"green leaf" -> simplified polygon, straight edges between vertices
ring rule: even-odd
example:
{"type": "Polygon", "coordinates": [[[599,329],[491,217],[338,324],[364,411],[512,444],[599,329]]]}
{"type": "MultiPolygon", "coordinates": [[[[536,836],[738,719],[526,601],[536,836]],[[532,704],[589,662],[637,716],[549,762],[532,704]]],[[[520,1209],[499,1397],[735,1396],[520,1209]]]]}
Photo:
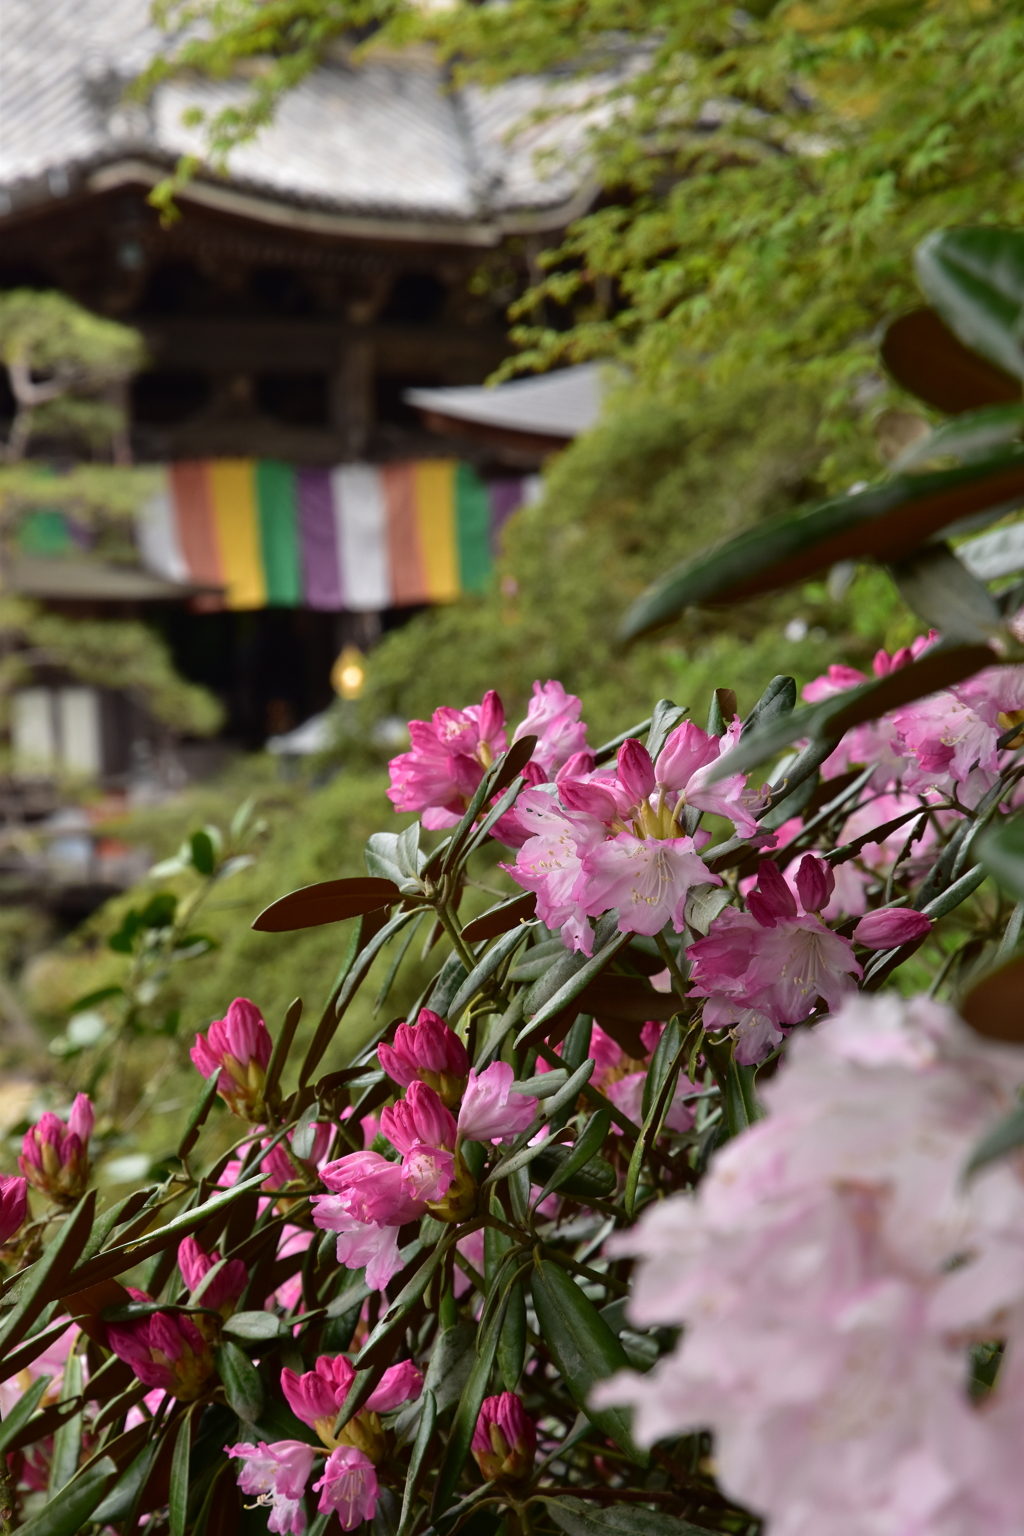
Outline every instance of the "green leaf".
{"type": "Polygon", "coordinates": [[[793,712],[797,701],[797,690],[794,678],[783,675],[776,675],[771,681],[743,723],[743,732],[753,732],[759,728],[768,729],[772,722],[787,716],[793,712]]]}
{"type": "Polygon", "coordinates": [[[433,1448],[433,1440],[437,1419],[437,1405],[433,1393],[425,1386],[421,1396],[421,1411],[419,1424],[405,1476],[402,1505],[399,1523],[399,1536],[404,1536],[409,1524],[414,1501],[422,1482],[428,1458],[433,1448]]]}
{"type": "Polygon", "coordinates": [[[568,1536],[713,1536],[707,1529],[634,1503],[618,1503],[602,1506],[577,1498],[543,1496],[542,1501],[557,1526],[568,1536]]]}
{"type": "Polygon", "coordinates": [[[632,639],[698,603],[740,601],[805,579],[837,561],[867,558],[894,563],[908,558],[938,533],[970,515],[1003,505],[1024,495],[1024,448],[1015,448],[977,463],[931,473],[897,476],[877,487],[832,499],[818,507],[762,523],[717,548],[668,571],[635,602],[621,625],[622,639],[632,639]]]}
{"type": "Polygon", "coordinates": [[[1019,1105],[1008,1115],[1001,1120],[977,1143],[964,1169],[964,1178],[968,1177],[990,1163],[1024,1145],[1024,1105],[1019,1105]]]}
{"type": "MultiPolygon", "coordinates": [[[[571,1174],[565,1174],[558,1185],[563,1193],[576,1199],[605,1198],[614,1192],[617,1181],[615,1169],[607,1160],[600,1156],[592,1156],[586,1163],[571,1174]]],[[[537,1180],[548,1179],[562,1171],[563,1165],[569,1158],[568,1150],[556,1143],[546,1142],[541,1145],[539,1154],[533,1163],[533,1173],[537,1180]]]]}
{"type": "Polygon", "coordinates": [[[1024,313],[1024,232],[1012,229],[987,227],[936,231],[921,242],[914,255],[917,278],[931,304],[962,343],[1017,379],[1024,378],[1024,358],[1020,343],[1024,313]]]}
{"type": "Polygon", "coordinates": [[[186,1158],[197,1142],[203,1126],[217,1097],[217,1090],[221,1069],[217,1067],[206,1080],[206,1084],[191,1113],[184,1133],[177,1149],[177,1156],[181,1159],[186,1158]]]}
{"type": "Polygon", "coordinates": [[[515,1391],[523,1371],[527,1338],[527,1317],[522,1275],[511,1283],[505,1315],[499,1335],[496,1358],[499,1375],[506,1391],[515,1391]]]}
{"type": "Polygon", "coordinates": [[[428,1006],[442,1017],[447,1017],[453,1000],[461,988],[466,976],[466,969],[458,954],[453,951],[447,958],[436,978],[430,992],[428,1006]]]}
{"type": "Polygon", "coordinates": [[[725,1074],[723,1112],[725,1126],[730,1136],[735,1136],[763,1117],[763,1111],[756,1100],[755,1083],[756,1067],[744,1066],[731,1059],[725,1074]]]}
{"type": "MultiPolygon", "coordinates": [[[[0,1454],[4,1454],[9,1446],[30,1420],[52,1379],[48,1374],[37,1378],[20,1398],[0,1426],[0,1454]]],[[[65,1319],[62,1331],[66,1331],[67,1323],[65,1319]]]]}
{"type": "Polygon", "coordinates": [[[984,832],[977,841],[976,850],[981,861],[998,882],[1019,900],[1024,900],[1024,818],[1016,818],[984,832]]]}
{"type": "Polygon", "coordinates": [[[888,325],[881,344],[881,358],[890,373],[902,387],[943,412],[954,415],[1019,400],[1020,381],[964,345],[933,308],[922,307],[898,317],[888,325]]]}
{"type": "Polygon", "coordinates": [[[395,1298],[364,1343],[353,1363],[358,1371],[375,1361],[388,1341],[404,1330],[406,1318],[423,1295],[430,1280],[455,1238],[455,1229],[440,1241],[395,1298]]]}
{"type": "MultiPolygon", "coordinates": [[[[553,1020],[581,994],[591,981],[595,979],[632,937],[629,933],[617,933],[597,950],[593,957],[577,968],[537,1010],[533,1017],[516,1038],[516,1048],[520,1050],[544,1036],[553,1020]]],[[[569,959],[580,960],[582,956],[573,956],[569,959]]]]}
{"type": "MultiPolygon", "coordinates": [[[[51,1499],[70,1482],[78,1468],[82,1445],[83,1416],[80,1411],[60,1425],[54,1435],[48,1491],[48,1495],[51,1499]]],[[[62,1401],[80,1399],[83,1391],[83,1366],[81,1354],[72,1346],[66,1361],[62,1385],[62,1401]]]]}
{"type": "Polygon", "coordinates": [[[251,926],[255,931],[276,933],[291,932],[341,921],[383,908],[400,899],[399,885],[391,878],[353,877],[345,879],[321,882],[292,892],[272,903],[260,913],[251,926]]]}
{"type": "Polygon", "coordinates": [[[202,829],[192,834],[190,839],[191,859],[193,865],[197,872],[206,877],[211,876],[215,868],[216,858],[212,840],[207,832],[202,829]]]}
{"type": "Polygon", "coordinates": [[[245,1342],[257,1342],[266,1343],[281,1337],[282,1329],[280,1321],[274,1313],[265,1311],[248,1310],[234,1313],[223,1324],[223,1333],[245,1342]]]}
{"type": "Polygon", "coordinates": [[[482,955],[457,991],[448,1008],[448,1017],[456,1018],[488,979],[527,936],[527,929],[519,926],[500,937],[496,943],[482,955]]]}
{"type": "Polygon", "coordinates": [[[175,1442],[170,1471],[169,1498],[168,1536],[185,1536],[188,1504],[192,1421],[191,1406],[182,1417],[175,1442]]]}
{"type": "Polygon", "coordinates": [[[478,1352],[456,1410],[437,1477],[431,1505],[431,1515],[434,1520],[448,1508],[467,1457],[483,1401],[486,1396],[511,1287],[510,1280],[492,1317],[478,1341],[478,1352]]]}
{"type": "Polygon", "coordinates": [[[795,710],[760,730],[744,734],[736,748],[713,766],[709,774],[710,783],[728,773],[746,772],[776,756],[793,741],[804,736],[834,742],[854,726],[879,717],[904,704],[964,680],[983,668],[997,663],[991,648],[979,644],[947,646],[941,644],[931,647],[920,658],[882,678],[861,684],[832,698],[795,710]]]}
{"type": "Polygon", "coordinates": [[[239,1418],[254,1425],[262,1414],[264,1406],[264,1395],[261,1381],[254,1366],[238,1345],[228,1340],[216,1348],[215,1355],[218,1369],[229,1405],[239,1418]]]}
{"type": "Polygon", "coordinates": [[[662,698],[656,703],[652,712],[650,725],[645,746],[653,762],[657,759],[669,735],[685,718],[689,712],[688,707],[676,706],[672,700],[662,698]]]}
{"type": "Polygon", "coordinates": [[[600,1151],[610,1131],[612,1118],[610,1112],[602,1109],[597,1111],[590,1117],[582,1134],[572,1148],[569,1154],[549,1178],[534,1202],[535,1209],[553,1191],[567,1186],[573,1175],[584,1169],[600,1151]]]}
{"type": "Polygon", "coordinates": [[[629,1362],[620,1342],[589,1299],[560,1265],[543,1259],[535,1267],[530,1281],[539,1330],[573,1399],[595,1427],[615,1442],[631,1460],[642,1466],[649,1465],[650,1455],[635,1444],[632,1436],[628,1411],[618,1408],[595,1408],[590,1405],[591,1391],[597,1383],[628,1367],[629,1362]]]}
{"type": "Polygon", "coordinates": [[[88,1524],[93,1513],[99,1505],[118,1470],[114,1461],[107,1455],[88,1465],[37,1514],[19,1527],[19,1536],[75,1536],[88,1524]]]}
{"type": "Polygon", "coordinates": [[[532,892],[526,892],[499,903],[465,926],[462,937],[468,944],[496,937],[519,926],[521,922],[529,920],[534,914],[536,906],[536,895],[532,892]]]}
{"type": "Polygon", "coordinates": [[[11,1310],[5,1313],[0,1328],[0,1360],[24,1337],[32,1323],[47,1303],[65,1291],[68,1275],[85,1247],[91,1231],[96,1201],[96,1190],[86,1194],[64,1222],[58,1236],[45,1250],[41,1258],[18,1278],[17,1301],[11,1310]]]}
{"type": "Polygon", "coordinates": [[[940,627],[946,640],[985,641],[995,636],[1001,628],[1001,616],[998,606],[985,585],[973,575],[945,543],[925,548],[910,559],[892,567],[892,574],[903,599],[929,626],[940,627]]]}

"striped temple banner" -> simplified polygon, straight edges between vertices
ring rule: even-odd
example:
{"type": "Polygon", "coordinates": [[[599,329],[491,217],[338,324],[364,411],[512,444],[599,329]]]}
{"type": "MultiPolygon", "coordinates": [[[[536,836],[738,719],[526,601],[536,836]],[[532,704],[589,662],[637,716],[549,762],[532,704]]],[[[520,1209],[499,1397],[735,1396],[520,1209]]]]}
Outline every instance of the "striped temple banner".
{"type": "Polygon", "coordinates": [[[328,468],[306,468],[271,460],[223,459],[179,462],[165,467],[163,488],[139,513],[138,541],[144,564],[170,581],[221,588],[225,607],[241,611],[276,606],[355,612],[453,600],[462,594],[484,591],[489,583],[502,527],[512,512],[539,494],[538,476],[519,476],[483,481],[469,463],[438,459],[378,465],[351,463],[328,468]]]}

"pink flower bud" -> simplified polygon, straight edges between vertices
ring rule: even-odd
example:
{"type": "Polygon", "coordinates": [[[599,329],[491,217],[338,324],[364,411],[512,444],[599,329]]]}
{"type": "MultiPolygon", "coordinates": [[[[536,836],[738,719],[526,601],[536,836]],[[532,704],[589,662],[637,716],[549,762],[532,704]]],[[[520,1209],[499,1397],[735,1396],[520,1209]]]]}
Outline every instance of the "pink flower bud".
{"type": "MultiPolygon", "coordinates": [[[[178,1265],[184,1284],[192,1295],[202,1285],[201,1293],[194,1297],[195,1304],[218,1311],[225,1319],[232,1314],[248,1283],[248,1272],[242,1259],[233,1259],[223,1264],[209,1282],[203,1286],[205,1279],[220,1261],[218,1249],[209,1255],[193,1237],[186,1237],[178,1247],[178,1265]]],[[[197,1325],[202,1329],[203,1320],[199,1318],[197,1325]]]]}
{"type": "Polygon", "coordinates": [[[242,1118],[255,1122],[264,1118],[263,1091],[266,1071],[272,1052],[272,1041],[260,1012],[252,1002],[244,998],[236,998],[231,1004],[224,1019],[212,1022],[205,1037],[199,1033],[189,1056],[204,1078],[219,1069],[218,1091],[233,1112],[242,1118]]]}
{"type": "MultiPolygon", "coordinates": [[[[190,1402],[201,1396],[214,1369],[214,1362],[210,1347],[193,1320],[183,1313],[160,1313],[145,1315],[136,1321],[107,1324],[108,1345],[118,1357],[126,1361],[144,1385],[168,1392],[182,1402],[190,1402]]],[[[129,1294],[135,1302],[149,1302],[152,1298],[145,1292],[129,1287],[129,1294]]]]}
{"type": "Polygon", "coordinates": [[[471,1070],[459,1115],[458,1132],[465,1139],[484,1142],[502,1140],[514,1136],[529,1126],[536,1115],[537,1099],[513,1090],[514,1072],[510,1065],[499,1061],[492,1064],[479,1074],[471,1070]]]}
{"type": "Polygon", "coordinates": [[[405,1098],[393,1106],[385,1107],[381,1113],[381,1131],[404,1156],[416,1145],[454,1149],[458,1132],[456,1121],[434,1090],[418,1079],[410,1084],[405,1098]]]}
{"type": "Polygon", "coordinates": [[[350,1446],[341,1446],[327,1459],[322,1478],[314,1484],[314,1492],[322,1491],[318,1507],[320,1513],[335,1512],[342,1530],[349,1531],[374,1517],[378,1493],[378,1483],[372,1462],[360,1451],[350,1446]]]}
{"type": "Polygon", "coordinates": [[[423,1375],[412,1362],[407,1360],[390,1367],[384,1374],[379,1385],[366,1401],[366,1409],[380,1413],[389,1412],[406,1402],[416,1400],[422,1391],[423,1375]]]}
{"type": "Polygon", "coordinates": [[[471,1444],[472,1453],[485,1479],[517,1483],[524,1481],[532,1474],[536,1451],[536,1428],[517,1394],[507,1391],[483,1401],[471,1444]]]}
{"type": "Polygon", "coordinates": [[[397,1028],[393,1047],[382,1043],[378,1048],[378,1057],[383,1070],[404,1088],[418,1080],[425,1083],[435,1091],[443,1103],[451,1107],[461,1098],[469,1068],[469,1061],[464,1045],[443,1019],[428,1009],[422,1009],[416,1025],[400,1024],[397,1028]]]}
{"type": "Polygon", "coordinates": [[[581,777],[591,773],[595,770],[596,762],[594,753],[589,750],[581,750],[573,753],[558,770],[556,776],[556,782],[560,783],[565,779],[581,777]]]}
{"type": "Polygon", "coordinates": [[[27,1183],[25,1177],[11,1176],[0,1176],[0,1245],[7,1243],[18,1231],[24,1222],[27,1212],[27,1183]]]}
{"type": "Polygon", "coordinates": [[[794,896],[777,865],[767,859],[759,864],[757,888],[746,897],[748,910],[763,928],[774,928],[780,920],[797,918],[798,910],[794,896]]]}
{"type": "Polygon", "coordinates": [[[479,708],[478,726],[481,744],[486,744],[490,751],[488,755],[492,758],[504,750],[505,711],[500,697],[496,691],[492,689],[486,692],[479,708]]]}
{"type": "Polygon", "coordinates": [[[46,1112],[24,1136],[18,1165],[30,1184],[51,1198],[70,1205],[83,1194],[88,1184],[90,1169],[88,1142],[94,1119],[91,1103],[86,1095],[79,1094],[76,1098],[67,1124],[54,1113],[46,1112]]]}
{"type": "Polygon", "coordinates": [[[280,1380],[282,1390],[286,1400],[297,1417],[316,1431],[325,1445],[332,1450],[339,1442],[334,1436],[333,1429],[338,1413],[344,1403],[355,1375],[354,1367],[345,1356],[332,1357],[322,1356],[316,1360],[315,1369],[300,1375],[288,1368],[282,1370],[280,1380]]]}
{"type": "Polygon", "coordinates": [[[801,903],[807,913],[818,912],[828,903],[834,890],[835,882],[833,871],[826,861],[808,853],[802,860],[796,875],[796,883],[801,903]]]}
{"type": "Polygon", "coordinates": [[[703,731],[691,721],[686,720],[668,735],[655,766],[657,784],[669,790],[684,790],[697,770],[718,759],[722,747],[719,738],[703,731]]]}
{"type": "Polygon", "coordinates": [[[933,927],[932,921],[922,913],[912,909],[900,908],[889,908],[868,913],[857,925],[853,933],[854,940],[872,950],[884,950],[891,949],[924,937],[933,927]]]}
{"type": "Polygon", "coordinates": [[[604,823],[613,823],[618,817],[618,809],[613,795],[600,785],[565,779],[559,782],[559,798],[567,810],[591,816],[604,823]]]}
{"type": "Polygon", "coordinates": [[[633,738],[628,738],[619,748],[617,760],[617,779],[631,805],[636,806],[645,803],[655,789],[655,775],[650,756],[640,742],[633,738]]]}

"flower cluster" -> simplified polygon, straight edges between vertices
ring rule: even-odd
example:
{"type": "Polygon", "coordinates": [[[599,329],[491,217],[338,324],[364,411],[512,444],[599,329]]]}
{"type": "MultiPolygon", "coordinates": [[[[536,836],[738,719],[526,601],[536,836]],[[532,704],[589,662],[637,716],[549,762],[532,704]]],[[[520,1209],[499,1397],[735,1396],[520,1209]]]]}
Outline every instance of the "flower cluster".
{"type": "Polygon", "coordinates": [[[217,1090],[233,1112],[252,1123],[264,1117],[263,1095],[266,1070],[272,1054],[272,1040],[258,1008],[246,998],[236,998],[229,1007],[225,1019],[211,1022],[206,1037],[198,1033],[190,1055],[198,1071],[206,1078],[219,1071],[217,1090]]]}
{"type": "Polygon", "coordinates": [[[449,1026],[430,1010],[423,1009],[415,1026],[400,1025],[394,1047],[379,1046],[381,1066],[406,1090],[405,1096],[381,1112],[380,1129],[391,1156],[371,1149],[348,1154],[322,1167],[320,1177],[330,1193],[313,1195],[314,1223],[338,1234],[337,1258],[346,1268],[366,1268],[367,1285],[382,1290],[402,1266],[397,1237],[401,1226],[428,1213],[446,1222],[463,1222],[475,1213],[477,1185],[460,1152],[464,1141],[498,1142],[527,1128],[536,1117],[537,1100],[515,1090],[513,1068],[497,1061],[478,1074],[471,1069],[463,1046],[449,1026]],[[462,1084],[457,1119],[430,1082],[438,1081],[453,1104],[462,1084]]]}
{"type": "MultiPolygon", "coordinates": [[[[411,721],[409,727],[412,750],[393,759],[389,766],[391,785],[388,795],[397,810],[421,814],[424,826],[431,830],[457,825],[491,763],[508,748],[504,708],[495,690],[489,690],[481,703],[460,710],[448,707],[437,708],[430,721],[411,721]]],[[[545,783],[574,762],[579,772],[593,767],[593,760],[586,750],[587,726],[580,720],[581,702],[556,681],[536,682],[526,716],[511,735],[514,742],[531,735],[538,739],[524,774],[530,784],[545,783]]],[[[514,816],[502,817],[496,834],[517,843],[522,836],[514,816]]]]}
{"type": "Polygon", "coordinates": [[[636,1430],[645,1441],[698,1429],[714,1430],[717,1475],[728,1494],[767,1516],[779,1536],[852,1536],[865,1530],[1006,1535],[1018,1531],[1024,1490],[1018,1431],[1024,1400],[1024,1184],[1018,1163],[995,1162],[969,1180],[963,1174],[977,1140],[1011,1107],[1024,1076],[1024,1052],[981,1041],[938,1004],[890,995],[847,999],[835,1017],[790,1042],[785,1065],[763,1091],[770,1115],[719,1152],[697,1194],[660,1202],[615,1248],[642,1256],[630,1309],[637,1325],[684,1326],[681,1342],[648,1376],[622,1376],[598,1389],[597,1401],[634,1404],[636,1430]],[[982,1404],[971,1399],[967,1348],[972,1341],[1000,1341],[1005,1348],[994,1387],[982,1404]]]}

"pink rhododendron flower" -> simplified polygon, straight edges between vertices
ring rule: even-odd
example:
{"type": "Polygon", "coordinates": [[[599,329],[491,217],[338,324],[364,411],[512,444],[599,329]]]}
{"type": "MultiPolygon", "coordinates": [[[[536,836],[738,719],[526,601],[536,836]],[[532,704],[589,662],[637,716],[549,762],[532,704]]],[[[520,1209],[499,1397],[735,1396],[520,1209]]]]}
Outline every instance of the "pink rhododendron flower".
{"type": "Polygon", "coordinates": [[[514,1091],[514,1072],[510,1065],[500,1061],[493,1063],[480,1073],[471,1069],[458,1120],[458,1134],[469,1141],[497,1142],[512,1138],[531,1124],[537,1113],[537,1098],[514,1091]]]}
{"type": "Polygon", "coordinates": [[[721,885],[721,878],[711,872],[697,854],[694,839],[688,836],[660,839],[651,837],[639,838],[628,831],[590,848],[581,860],[582,876],[578,889],[579,903],[584,913],[592,917],[616,907],[619,913],[618,930],[651,936],[659,933],[669,921],[677,932],[683,932],[685,903],[692,887],[703,884],[721,885]]]}
{"type": "Polygon", "coordinates": [[[537,915],[547,928],[560,931],[566,947],[591,952],[593,937],[591,926],[576,897],[576,891],[583,876],[582,859],[585,853],[604,838],[606,830],[600,821],[592,817],[566,812],[553,794],[542,790],[523,790],[516,803],[515,811],[528,836],[518,853],[515,865],[502,865],[522,887],[537,893],[537,915]]]}
{"type": "Polygon", "coordinates": [[[1024,1052],[980,1039],[935,1002],[891,995],[851,997],[836,1017],[794,1038],[778,1075],[762,1089],[770,1115],[719,1151],[697,1193],[663,1200],[609,1247],[642,1255],[630,1311],[635,1324],[683,1327],[679,1345],[647,1375],[624,1374],[596,1388],[595,1403],[632,1403],[635,1432],[644,1443],[701,1429],[713,1431],[716,1473],[727,1494],[766,1517],[775,1536],[857,1536],[866,1531],[935,1536],[1017,1536],[1024,1493],[1024,1465],[1019,1452],[1019,1417],[1024,1398],[1024,1274],[1019,1261],[1024,1232],[1024,1179],[1010,1160],[992,1163],[968,1181],[962,1173],[976,1143],[1013,1105],[1024,1074],[1024,1052]],[[969,1339],[1008,1338],[1007,1353],[989,1400],[976,1406],[969,1395],[965,1353],[969,1339]]]}
{"type": "Polygon", "coordinates": [[[366,1283],[374,1289],[383,1289],[402,1266],[398,1245],[398,1227],[427,1213],[426,1202],[412,1197],[401,1166],[372,1151],[355,1152],[328,1164],[321,1170],[321,1178],[331,1193],[311,1196],[314,1225],[338,1233],[337,1260],[348,1269],[367,1268],[366,1283]]]}
{"type": "Polygon", "coordinates": [[[536,1454],[537,1436],[534,1422],[523,1406],[521,1398],[514,1392],[506,1391],[496,1396],[486,1398],[481,1406],[470,1449],[485,1480],[523,1481],[532,1474],[536,1454]]]}
{"type": "Polygon", "coordinates": [[[671,806],[677,819],[686,806],[720,815],[732,821],[738,835],[750,836],[757,831],[757,823],[753,814],[765,805],[765,792],[749,790],[745,774],[739,773],[725,776],[712,783],[708,782],[711,769],[734,749],[740,738],[741,722],[736,718],[728,726],[722,738],[705,732],[690,721],[685,721],[670,733],[654,767],[657,790],[671,806]]]}
{"type": "Polygon", "coordinates": [[[886,950],[922,938],[931,932],[933,925],[930,919],[922,913],[910,908],[888,908],[872,912],[863,917],[854,930],[853,939],[871,950],[886,950]]]}
{"type": "Polygon", "coordinates": [[[186,1237],[178,1247],[178,1266],[185,1285],[197,1304],[218,1311],[226,1318],[234,1311],[235,1305],[247,1286],[249,1275],[243,1260],[234,1259],[221,1264],[219,1251],[207,1254],[193,1237],[186,1237]],[[219,1263],[216,1272],[208,1282],[203,1283],[219,1263]],[[203,1289],[197,1298],[194,1294],[201,1285],[203,1289]]]}
{"type": "Polygon", "coordinates": [[[321,1479],[314,1484],[314,1491],[322,1491],[318,1509],[320,1513],[335,1512],[343,1531],[353,1530],[364,1521],[373,1519],[378,1495],[378,1484],[373,1464],[364,1453],[351,1446],[342,1446],[332,1452],[326,1463],[321,1479]]]}
{"type": "Polygon", "coordinates": [[[277,1536],[301,1536],[306,1528],[306,1516],[302,1501],[316,1453],[313,1448],[298,1441],[284,1440],[276,1442],[242,1442],[224,1449],[230,1457],[242,1458],[243,1463],[238,1473],[238,1485],[246,1495],[255,1496],[257,1504],[271,1509],[266,1528],[277,1536]]]}
{"type": "MultiPolygon", "coordinates": [[[[145,1315],[134,1321],[107,1324],[108,1345],[117,1356],[127,1362],[140,1380],[149,1387],[158,1388],[184,1402],[190,1402],[201,1396],[214,1369],[214,1360],[208,1343],[192,1319],[185,1314],[160,1312],[145,1315]]],[[[135,1302],[149,1302],[153,1299],[146,1292],[128,1286],[129,1295],[135,1302]]]]}
{"type": "Polygon", "coordinates": [[[470,1064],[463,1043],[447,1023],[431,1010],[425,1008],[420,1010],[416,1024],[400,1023],[396,1029],[393,1047],[383,1043],[378,1046],[378,1058],[384,1071],[404,1089],[417,1080],[426,1083],[450,1109],[461,1097],[470,1064]]]}
{"type": "MultiPolygon", "coordinates": [[[[94,1111],[88,1095],[78,1093],[66,1123],[56,1114],[47,1111],[25,1134],[18,1163],[22,1173],[33,1186],[52,1198],[69,1203],[75,1201],[85,1192],[90,1175],[89,1142],[94,1125],[94,1111]]],[[[16,1211],[18,1195],[14,1194],[14,1206],[16,1211]]]]}
{"type": "Polygon", "coordinates": [[[263,1093],[266,1069],[272,1055],[272,1041],[260,1012],[252,1002],[244,998],[236,998],[231,1004],[224,1019],[212,1021],[205,1037],[199,1033],[189,1056],[202,1075],[207,1078],[219,1068],[218,1092],[232,1110],[242,1118],[257,1122],[264,1116],[263,1093]]]}
{"type": "Polygon", "coordinates": [[[560,681],[549,681],[543,684],[536,680],[526,716],[513,734],[513,742],[529,735],[537,735],[537,743],[532,760],[542,771],[549,780],[572,758],[586,749],[587,726],[580,720],[582,705],[579,697],[566,693],[560,681]]]}
{"type": "Polygon", "coordinates": [[[814,914],[801,914],[794,895],[774,863],[762,861],[756,890],[749,894],[746,914],[727,907],[713,922],[706,938],[696,941],[687,951],[694,983],[691,996],[707,998],[703,1019],[706,1029],[733,1028],[745,1044],[740,1057],[748,1062],[756,1059],[752,1037],[763,1047],[782,1038],[781,1026],[798,1023],[810,1016],[821,997],[830,1008],[836,1008],[862,972],[848,940],[830,931],[814,914]]]}
{"type": "Polygon", "coordinates": [[[0,1245],[7,1243],[20,1229],[24,1222],[27,1212],[27,1183],[25,1177],[0,1175],[0,1245]]]}
{"type": "Polygon", "coordinates": [[[455,1149],[458,1133],[455,1119],[434,1091],[417,1079],[409,1087],[406,1098],[381,1111],[381,1131],[402,1154],[402,1178],[408,1193],[414,1198],[429,1201],[442,1200],[455,1178],[455,1149]]]}
{"type": "Polygon", "coordinates": [[[391,786],[387,794],[397,810],[422,814],[423,824],[431,830],[457,824],[489,765],[506,749],[505,717],[501,699],[491,689],[480,704],[462,710],[446,707],[435,710],[430,722],[410,721],[411,750],[391,760],[389,767],[391,786]]]}

